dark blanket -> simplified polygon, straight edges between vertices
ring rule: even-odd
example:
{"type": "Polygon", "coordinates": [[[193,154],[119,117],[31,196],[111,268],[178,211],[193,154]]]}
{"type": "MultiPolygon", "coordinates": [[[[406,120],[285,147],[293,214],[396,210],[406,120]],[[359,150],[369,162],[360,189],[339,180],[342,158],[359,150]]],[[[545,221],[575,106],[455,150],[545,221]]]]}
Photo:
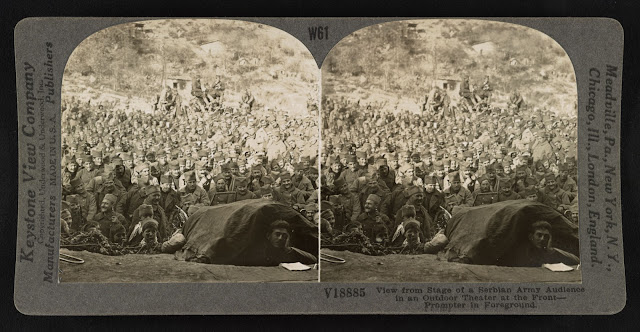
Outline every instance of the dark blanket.
{"type": "Polygon", "coordinates": [[[318,228],[293,208],[277,202],[261,200],[244,200],[238,202],[215,206],[202,207],[186,221],[183,227],[183,235],[187,238],[182,250],[175,254],[178,259],[190,259],[194,257],[204,257],[209,263],[218,264],[241,265],[248,260],[246,256],[264,246],[269,225],[274,221],[279,219],[286,220],[291,226],[290,246],[303,250],[317,257],[318,253],[318,228]]]}
{"type": "Polygon", "coordinates": [[[440,256],[445,258],[449,261],[456,261],[474,264],[489,265],[501,265],[501,259],[512,250],[514,250],[526,240],[532,223],[543,219],[552,225],[552,247],[559,248],[579,257],[578,227],[553,209],[543,204],[526,200],[512,200],[476,207],[467,207],[455,208],[453,217],[449,220],[445,233],[449,241],[448,245],[440,252],[440,256]]]}

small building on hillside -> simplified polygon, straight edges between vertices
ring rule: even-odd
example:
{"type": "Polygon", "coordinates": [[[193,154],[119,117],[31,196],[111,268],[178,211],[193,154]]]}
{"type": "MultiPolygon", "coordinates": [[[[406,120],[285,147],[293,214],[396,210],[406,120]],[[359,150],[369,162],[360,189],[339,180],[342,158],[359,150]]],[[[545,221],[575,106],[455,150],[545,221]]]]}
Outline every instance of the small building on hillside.
{"type": "Polygon", "coordinates": [[[193,82],[191,78],[187,76],[182,75],[180,76],[175,76],[167,77],[165,81],[165,85],[173,88],[177,89],[178,93],[184,98],[186,98],[191,95],[192,87],[193,82]]]}
{"type": "Polygon", "coordinates": [[[461,87],[461,81],[457,79],[449,78],[438,78],[433,81],[434,86],[446,91],[449,96],[455,95],[456,96],[458,95],[461,87]]]}

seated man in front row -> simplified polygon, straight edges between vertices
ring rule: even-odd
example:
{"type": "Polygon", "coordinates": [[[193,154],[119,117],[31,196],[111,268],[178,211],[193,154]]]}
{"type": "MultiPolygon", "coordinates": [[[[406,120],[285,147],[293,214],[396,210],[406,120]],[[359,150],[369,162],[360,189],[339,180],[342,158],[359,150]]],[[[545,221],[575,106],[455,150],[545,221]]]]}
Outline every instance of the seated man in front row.
{"type": "Polygon", "coordinates": [[[551,224],[546,221],[537,221],[531,225],[531,231],[528,233],[527,242],[519,246],[510,254],[502,259],[497,265],[525,267],[539,267],[545,264],[563,263],[567,265],[577,265],[580,263],[579,258],[572,254],[557,248],[551,247],[552,238],[551,233],[551,224]]]}
{"type": "Polygon", "coordinates": [[[255,250],[248,255],[243,265],[260,266],[276,266],[282,263],[292,263],[299,262],[303,264],[314,264],[318,261],[313,255],[302,250],[289,246],[290,230],[290,226],[288,222],[283,220],[275,220],[269,227],[266,233],[266,238],[263,246],[257,246],[255,250]]]}

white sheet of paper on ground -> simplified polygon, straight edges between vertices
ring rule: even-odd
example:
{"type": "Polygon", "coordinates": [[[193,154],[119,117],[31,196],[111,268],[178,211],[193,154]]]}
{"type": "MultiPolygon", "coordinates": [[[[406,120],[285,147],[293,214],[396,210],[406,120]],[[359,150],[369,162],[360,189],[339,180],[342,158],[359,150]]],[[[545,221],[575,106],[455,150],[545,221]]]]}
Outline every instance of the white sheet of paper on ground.
{"type": "Polygon", "coordinates": [[[558,263],[554,264],[543,264],[543,267],[555,272],[565,272],[574,270],[574,268],[563,263],[558,263]]]}
{"type": "Polygon", "coordinates": [[[280,266],[288,270],[293,271],[300,271],[309,270],[312,268],[299,262],[295,262],[297,263],[280,263],[280,266]]]}

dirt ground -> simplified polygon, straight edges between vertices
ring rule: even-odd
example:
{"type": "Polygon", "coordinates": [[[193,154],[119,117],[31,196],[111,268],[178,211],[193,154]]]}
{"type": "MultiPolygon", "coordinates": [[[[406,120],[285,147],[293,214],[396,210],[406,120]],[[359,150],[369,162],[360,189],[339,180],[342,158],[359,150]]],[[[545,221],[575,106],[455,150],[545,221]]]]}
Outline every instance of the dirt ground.
{"type": "Polygon", "coordinates": [[[321,280],[329,282],[540,282],[581,283],[581,272],[576,270],[568,272],[553,272],[542,267],[538,268],[506,267],[466,264],[438,261],[436,255],[401,255],[371,256],[345,251],[336,251],[324,249],[321,252],[347,260],[344,264],[321,262],[321,280]]]}
{"type": "Polygon", "coordinates": [[[275,282],[317,282],[318,269],[303,271],[289,271],[281,267],[252,267],[195,263],[179,261],[169,254],[145,255],[132,254],[121,256],[110,256],[84,251],[72,251],[63,248],[59,252],[83,259],[86,263],[78,265],[60,261],[60,282],[93,282],[100,283],[161,282],[275,282]]]}

